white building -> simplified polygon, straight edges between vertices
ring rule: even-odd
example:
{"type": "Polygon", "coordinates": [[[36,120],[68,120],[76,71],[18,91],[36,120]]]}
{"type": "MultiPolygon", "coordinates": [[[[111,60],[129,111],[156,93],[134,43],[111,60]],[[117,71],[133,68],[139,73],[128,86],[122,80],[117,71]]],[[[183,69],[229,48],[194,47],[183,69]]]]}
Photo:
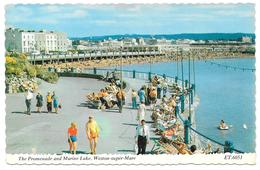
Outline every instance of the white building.
{"type": "Polygon", "coordinates": [[[20,29],[16,29],[8,28],[5,33],[6,39],[5,44],[6,48],[8,51],[12,50],[18,52],[26,53],[30,53],[34,51],[48,52],[51,51],[67,51],[67,50],[71,45],[71,41],[67,39],[67,37],[66,33],[61,32],[45,31],[44,30],[36,32],[34,31],[25,31],[20,29]]]}
{"type": "Polygon", "coordinates": [[[144,38],[137,38],[136,40],[139,46],[140,45],[145,45],[145,43],[144,38]]]}

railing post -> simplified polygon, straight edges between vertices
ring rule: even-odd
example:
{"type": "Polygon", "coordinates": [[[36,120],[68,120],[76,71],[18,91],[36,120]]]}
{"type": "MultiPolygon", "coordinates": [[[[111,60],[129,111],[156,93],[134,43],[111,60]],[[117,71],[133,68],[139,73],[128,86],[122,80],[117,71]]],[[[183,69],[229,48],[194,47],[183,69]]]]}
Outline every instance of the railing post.
{"type": "Polygon", "coordinates": [[[190,124],[189,120],[185,120],[184,123],[184,140],[185,144],[189,144],[189,128],[190,124]]]}
{"type": "Polygon", "coordinates": [[[195,84],[192,84],[192,90],[194,91],[193,95],[195,96],[195,84]]]}
{"type": "Polygon", "coordinates": [[[97,74],[97,71],[95,67],[93,69],[94,74],[97,74]]]}
{"type": "Polygon", "coordinates": [[[178,81],[178,77],[176,75],[175,77],[175,83],[179,82],[178,81]]]}
{"type": "Polygon", "coordinates": [[[188,84],[188,80],[185,80],[185,88],[187,88],[188,84]]]}
{"type": "Polygon", "coordinates": [[[166,79],[166,75],[164,74],[163,73],[163,78],[166,79]]]}
{"type": "Polygon", "coordinates": [[[151,72],[148,73],[148,78],[151,83],[152,78],[151,77],[151,72]]]}
{"type": "Polygon", "coordinates": [[[184,94],[182,94],[181,97],[181,113],[183,113],[185,108],[184,98],[184,94]]]}
{"type": "Polygon", "coordinates": [[[133,78],[137,77],[136,76],[136,72],[137,71],[133,70],[133,78]]]}
{"type": "Polygon", "coordinates": [[[224,153],[229,152],[229,153],[233,153],[234,149],[233,143],[232,142],[227,140],[226,142],[225,140],[224,153]]]}
{"type": "Polygon", "coordinates": [[[175,115],[176,119],[177,119],[179,112],[179,107],[180,106],[176,105],[175,110],[175,115]]]}

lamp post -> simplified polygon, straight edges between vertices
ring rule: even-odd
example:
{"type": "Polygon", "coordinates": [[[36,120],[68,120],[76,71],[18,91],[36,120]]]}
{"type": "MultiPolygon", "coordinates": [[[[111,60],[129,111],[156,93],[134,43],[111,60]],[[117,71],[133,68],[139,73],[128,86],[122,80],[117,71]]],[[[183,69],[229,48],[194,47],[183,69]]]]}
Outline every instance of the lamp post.
{"type": "MultiPolygon", "coordinates": [[[[121,62],[120,67],[121,73],[120,77],[121,81],[120,79],[121,96],[122,95],[123,89],[123,56],[122,52],[123,50],[123,46],[121,46],[121,51],[120,49],[121,57],[121,62]]],[[[119,111],[122,112],[123,105],[123,101],[121,98],[122,101],[120,103],[120,107],[119,111]]]]}
{"type": "Polygon", "coordinates": [[[184,103],[184,82],[183,67],[183,49],[181,49],[181,65],[182,79],[182,89],[181,104],[181,113],[185,112],[184,111],[184,106],[185,108],[184,103]]]}
{"type": "Polygon", "coordinates": [[[177,77],[179,77],[179,70],[178,66],[179,68],[178,57],[178,47],[177,45],[176,58],[177,56],[176,60],[177,58],[176,63],[177,67],[176,65],[177,73],[177,77]]]}
{"type": "Polygon", "coordinates": [[[188,86],[188,90],[189,92],[188,91],[189,97],[189,117],[188,118],[191,123],[191,97],[190,84],[191,80],[190,82],[190,52],[188,52],[189,59],[188,62],[188,70],[189,74],[188,77],[189,81],[188,86]]]}

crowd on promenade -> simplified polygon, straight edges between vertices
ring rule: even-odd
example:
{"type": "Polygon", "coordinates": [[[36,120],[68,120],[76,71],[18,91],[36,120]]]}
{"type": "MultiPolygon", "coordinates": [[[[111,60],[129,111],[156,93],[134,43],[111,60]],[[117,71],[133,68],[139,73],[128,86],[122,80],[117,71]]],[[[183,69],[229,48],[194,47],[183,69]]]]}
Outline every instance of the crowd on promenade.
{"type": "Polygon", "coordinates": [[[132,89],[132,108],[137,110],[137,120],[138,124],[137,128],[136,139],[138,147],[138,154],[144,154],[146,146],[150,141],[150,131],[160,138],[153,140],[155,145],[159,145],[159,148],[150,152],[157,154],[163,153],[172,154],[192,154],[201,153],[206,154],[219,152],[219,149],[213,150],[209,143],[205,148],[199,148],[195,144],[189,145],[185,144],[183,137],[184,130],[183,128],[183,124],[179,118],[178,119],[177,111],[180,107],[181,97],[183,94],[185,97],[191,92],[191,87],[185,86],[184,89],[176,83],[169,83],[165,77],[154,76],[151,81],[148,85],[144,85],[137,91],[132,89]],[[152,118],[152,128],[148,128],[145,124],[147,118],[146,114],[148,113],[147,109],[151,111],[151,115],[147,116],[152,118]],[[140,127],[145,129],[146,132],[141,133],[138,130],[140,127]]]}
{"type": "MultiPolygon", "coordinates": [[[[47,113],[52,113],[54,110],[54,113],[58,114],[58,110],[61,109],[61,104],[59,102],[58,97],[53,90],[52,94],[50,91],[49,91],[46,96],[46,107],[47,113]]],[[[32,109],[31,111],[32,105],[32,100],[34,99],[34,95],[32,90],[30,89],[28,89],[27,93],[25,95],[25,101],[26,109],[25,113],[29,115],[31,115],[32,109]]],[[[43,113],[42,108],[44,104],[44,98],[43,96],[39,91],[35,97],[36,103],[36,112],[39,113],[43,113]]]]}
{"type": "MultiPolygon", "coordinates": [[[[217,150],[212,150],[210,143],[204,148],[198,148],[198,146],[185,144],[183,137],[183,131],[184,133],[183,124],[177,114],[180,104],[182,95],[187,96],[190,92],[192,90],[185,86],[184,89],[176,83],[170,83],[166,77],[154,76],[148,84],[143,84],[140,89],[130,89],[131,97],[131,107],[136,113],[136,122],[132,123],[137,123],[135,136],[136,150],[136,155],[149,153],[146,150],[148,144],[152,141],[154,145],[159,146],[159,148],[151,151],[152,154],[159,154],[163,153],[172,154],[191,154],[202,153],[207,154],[220,152],[217,150]],[[155,139],[151,137],[151,133],[158,138],[155,139]],[[151,121],[152,125],[148,126],[151,121]]],[[[110,83],[106,86],[97,92],[93,92],[87,95],[88,102],[98,109],[103,111],[117,107],[121,114],[123,110],[123,107],[126,103],[126,92],[122,85],[124,83],[117,79],[109,79],[110,83]]],[[[88,121],[86,124],[86,135],[90,145],[90,154],[96,154],[97,143],[100,135],[98,122],[95,121],[93,116],[90,116],[88,121]]],[[[76,154],[77,146],[77,139],[78,131],[76,122],[71,122],[71,126],[69,127],[67,132],[68,136],[69,149],[71,154],[76,154]]],[[[45,98],[47,111],[49,113],[53,111],[53,108],[56,114],[61,106],[55,93],[56,92],[48,92],[45,98]]],[[[31,103],[34,98],[32,90],[29,89],[25,96],[25,102],[27,110],[26,113],[31,115],[31,103]]],[[[42,112],[42,108],[44,104],[44,97],[39,91],[35,97],[37,112],[42,112]]]]}
{"type": "MultiPolygon", "coordinates": [[[[176,83],[169,83],[166,77],[153,76],[150,83],[142,85],[140,89],[131,89],[131,105],[132,109],[136,110],[136,119],[137,123],[135,139],[136,141],[136,154],[145,154],[147,144],[151,142],[150,132],[160,137],[155,142],[161,146],[159,150],[154,151],[153,153],[189,154],[200,153],[213,153],[210,144],[206,148],[198,149],[196,145],[189,146],[184,143],[183,134],[184,129],[180,120],[177,116],[177,105],[179,108],[181,95],[187,96],[190,92],[191,89],[184,87],[184,89],[176,83]],[[152,127],[148,126],[146,122],[151,122],[146,117],[150,117],[152,121],[152,127]],[[151,111],[151,113],[147,111],[151,111]]],[[[88,100],[94,105],[96,101],[96,108],[103,110],[110,109],[117,105],[120,112],[121,112],[125,103],[125,92],[121,89],[120,82],[112,80],[110,84],[102,89],[97,93],[92,93],[87,95],[88,100]],[[122,94],[121,98],[117,96],[122,94]]]]}

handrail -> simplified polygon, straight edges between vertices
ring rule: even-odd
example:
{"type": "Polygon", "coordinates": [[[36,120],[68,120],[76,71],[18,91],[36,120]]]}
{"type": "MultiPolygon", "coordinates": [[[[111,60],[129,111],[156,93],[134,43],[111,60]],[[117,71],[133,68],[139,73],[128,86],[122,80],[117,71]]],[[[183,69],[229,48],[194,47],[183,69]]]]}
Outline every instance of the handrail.
{"type": "MultiPolygon", "coordinates": [[[[224,147],[225,145],[220,142],[217,141],[209,137],[208,137],[200,132],[194,129],[191,125],[191,124],[187,127],[197,134],[215,143],[224,147]]],[[[133,71],[129,70],[120,70],[120,69],[116,71],[131,72],[135,71],[135,73],[144,73],[148,74],[150,73],[149,72],[145,72],[132,70],[133,71]]],[[[117,69],[101,68],[96,68],[96,70],[105,70],[114,71],[117,69]]],[[[184,123],[185,120],[184,119],[180,114],[179,112],[177,113],[179,118],[180,118],[183,123],[184,123]]],[[[231,149],[239,153],[244,153],[244,152],[234,148],[235,149],[231,149]]],[[[164,75],[153,73],[151,71],[150,75],[151,74],[155,74],[163,77],[164,75]]],[[[169,76],[165,75],[166,78],[175,78],[170,76],[169,76]]],[[[87,70],[94,70],[92,69],[84,69],[87,70]]]]}
{"type": "MultiPolygon", "coordinates": [[[[212,142],[213,142],[224,147],[226,145],[213,139],[209,137],[208,137],[195,129],[191,126],[191,124],[187,127],[197,134],[211,141],[212,142]]],[[[234,148],[235,149],[231,149],[239,153],[244,153],[244,152],[234,148]]],[[[181,119],[184,124],[184,120],[185,121],[179,113],[178,114],[179,118],[181,119]]]]}
{"type": "MultiPolygon", "coordinates": [[[[155,74],[162,77],[165,76],[163,74],[159,74],[152,72],[139,71],[135,70],[127,70],[123,69],[122,72],[131,72],[135,71],[135,73],[139,73],[150,74],[148,73],[153,74],[155,74]]],[[[118,71],[121,71],[121,69],[119,69],[113,68],[115,69],[107,68],[96,68],[97,72],[99,70],[101,70],[116,71],[114,70],[118,71]]],[[[167,79],[168,78],[175,79],[176,77],[169,76],[165,75],[167,79]]],[[[88,69],[84,69],[87,70],[93,70],[93,68],[86,68],[88,69]]],[[[176,78],[179,80],[182,80],[178,78],[176,78]]]]}

